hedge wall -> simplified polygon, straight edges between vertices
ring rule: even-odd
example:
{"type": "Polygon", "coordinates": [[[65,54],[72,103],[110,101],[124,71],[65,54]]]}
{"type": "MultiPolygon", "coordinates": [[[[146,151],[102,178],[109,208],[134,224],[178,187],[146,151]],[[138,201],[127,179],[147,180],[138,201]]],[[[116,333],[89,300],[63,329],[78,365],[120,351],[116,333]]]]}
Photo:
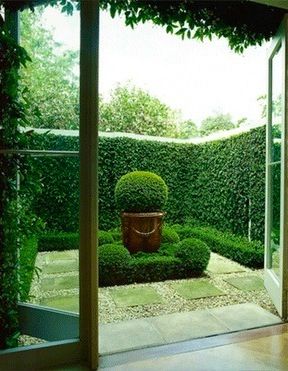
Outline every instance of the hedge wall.
{"type": "MultiPolygon", "coordinates": [[[[100,137],[99,150],[99,193],[100,229],[108,229],[119,225],[119,212],[115,209],[114,188],[117,180],[125,173],[135,170],[145,170],[157,173],[165,180],[169,189],[169,195],[166,207],[168,221],[174,223],[182,223],[188,218],[192,217],[223,230],[229,230],[234,233],[247,236],[249,219],[251,219],[250,235],[252,239],[263,240],[264,232],[265,192],[265,128],[261,127],[228,139],[195,145],[196,144],[154,142],[123,137],[100,137]]],[[[38,165],[42,174],[43,192],[35,202],[36,211],[47,223],[48,230],[76,231],[78,227],[79,193],[79,158],[50,158],[38,158],[38,165]]],[[[34,134],[31,138],[30,148],[78,150],[79,146],[78,138],[50,135],[40,135],[34,134]]]]}

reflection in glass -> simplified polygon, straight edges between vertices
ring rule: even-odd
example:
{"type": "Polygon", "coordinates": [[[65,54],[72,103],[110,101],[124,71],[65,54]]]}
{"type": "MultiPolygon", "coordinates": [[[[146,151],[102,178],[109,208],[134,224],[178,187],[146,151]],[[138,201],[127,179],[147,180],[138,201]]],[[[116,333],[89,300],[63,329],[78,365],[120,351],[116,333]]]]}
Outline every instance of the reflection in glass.
{"type": "Polygon", "coordinates": [[[271,116],[270,129],[271,137],[270,148],[266,149],[270,152],[271,161],[269,165],[268,170],[270,174],[269,197],[270,208],[267,210],[270,214],[270,223],[269,240],[270,242],[268,247],[269,251],[269,266],[279,278],[280,273],[279,269],[280,265],[279,263],[281,254],[281,238],[280,229],[281,223],[281,151],[282,129],[283,118],[282,117],[282,104],[283,64],[281,49],[281,43],[273,57],[272,64],[272,93],[270,110],[271,116]]]}
{"type": "Polygon", "coordinates": [[[281,44],[273,58],[272,65],[272,155],[271,157],[273,162],[281,161],[281,148],[282,126],[282,70],[282,56],[280,52],[281,48],[281,44]]]}
{"type": "Polygon", "coordinates": [[[271,196],[270,200],[271,204],[271,223],[270,246],[270,259],[271,263],[270,266],[279,277],[279,267],[280,245],[281,247],[280,238],[280,230],[281,212],[280,208],[281,202],[281,163],[279,162],[270,166],[271,176],[271,196]]]}
{"type": "MultiPolygon", "coordinates": [[[[26,189],[29,193],[31,201],[26,212],[32,214],[39,225],[34,234],[29,237],[20,248],[20,261],[23,260],[21,252],[29,252],[25,259],[27,267],[23,282],[25,283],[20,300],[36,309],[37,313],[51,312],[50,308],[71,312],[79,313],[79,268],[78,259],[79,237],[79,158],[77,153],[72,156],[64,151],[56,157],[50,155],[49,151],[44,154],[40,153],[35,157],[29,154],[22,156],[31,167],[23,169],[19,168],[20,176],[18,195],[20,199],[26,189]]],[[[46,340],[66,340],[68,335],[61,333],[59,338],[45,338],[46,334],[40,330],[35,332],[39,336],[21,336],[21,346],[42,342],[41,333],[46,340]]],[[[51,321],[50,333],[55,333],[57,337],[59,332],[54,322],[67,320],[56,315],[54,319],[50,316],[51,321]]],[[[33,316],[33,312],[29,313],[29,322],[38,321],[33,316]]],[[[69,313],[59,314],[68,318],[69,313]]],[[[77,333],[71,337],[78,337],[77,333]]]]}
{"type": "Polygon", "coordinates": [[[40,270],[39,277],[33,281],[32,290],[33,302],[56,309],[65,310],[79,313],[79,269],[78,264],[79,232],[79,158],[66,156],[61,157],[42,157],[38,158],[35,164],[39,169],[42,183],[41,194],[36,197],[34,204],[35,211],[44,223],[44,230],[38,241],[39,247],[39,253],[37,257],[37,265],[40,270]]]}

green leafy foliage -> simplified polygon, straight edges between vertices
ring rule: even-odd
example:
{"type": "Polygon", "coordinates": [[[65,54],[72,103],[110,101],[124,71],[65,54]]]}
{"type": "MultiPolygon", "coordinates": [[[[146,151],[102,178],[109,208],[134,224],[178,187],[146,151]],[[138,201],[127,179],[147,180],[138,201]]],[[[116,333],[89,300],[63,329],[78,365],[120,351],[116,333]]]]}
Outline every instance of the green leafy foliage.
{"type": "Polygon", "coordinates": [[[255,268],[263,268],[264,260],[264,248],[262,244],[256,241],[250,242],[246,237],[236,236],[228,232],[222,232],[210,227],[193,227],[185,226],[182,233],[178,232],[185,241],[193,237],[205,242],[212,251],[228,258],[248,267],[255,268]]]}
{"type": "Polygon", "coordinates": [[[133,28],[139,23],[151,20],[155,24],[164,27],[167,33],[175,34],[183,38],[194,38],[202,41],[206,38],[211,40],[214,35],[219,38],[224,37],[228,39],[230,47],[237,52],[242,52],[250,45],[261,45],[264,40],[268,40],[275,34],[284,14],[284,9],[279,9],[272,7],[254,3],[242,1],[174,1],[154,1],[136,2],[132,0],[125,1],[109,0],[103,0],[100,2],[102,9],[107,9],[113,18],[116,14],[124,14],[126,25],[133,28]]]}
{"type": "Polygon", "coordinates": [[[44,28],[41,23],[41,16],[43,9],[37,9],[33,12],[27,10],[21,13],[21,43],[33,61],[21,70],[20,88],[24,91],[24,99],[29,101],[26,112],[26,119],[30,127],[65,129],[75,129],[79,128],[79,99],[78,95],[79,87],[78,79],[74,72],[75,67],[77,67],[79,59],[78,52],[70,51],[61,51],[61,44],[54,42],[52,33],[44,28]],[[25,87],[29,87],[28,91],[25,87]]]}
{"type": "Polygon", "coordinates": [[[35,272],[35,263],[38,250],[38,242],[36,237],[35,237],[24,240],[22,245],[20,249],[19,260],[19,281],[20,289],[19,287],[20,297],[20,301],[24,302],[29,299],[29,294],[34,272],[35,272]]]}
{"type": "Polygon", "coordinates": [[[57,232],[51,232],[39,236],[38,243],[38,251],[59,251],[79,249],[79,234],[70,232],[71,233],[57,232]]]}
{"type": "Polygon", "coordinates": [[[100,245],[99,250],[98,260],[99,264],[99,282],[100,286],[104,286],[122,284],[126,281],[126,277],[129,277],[129,265],[131,257],[127,249],[122,246],[118,244],[105,244],[101,246],[100,245]]]}
{"type": "MultiPolygon", "coordinates": [[[[265,128],[261,127],[246,133],[220,141],[210,142],[201,145],[170,143],[136,140],[129,138],[114,138],[100,137],[99,146],[99,224],[102,231],[120,226],[119,213],[116,208],[114,192],[117,181],[123,174],[140,169],[147,169],[160,175],[169,188],[169,196],[165,209],[167,213],[165,219],[169,224],[178,223],[183,224],[189,219],[194,218],[199,223],[209,224],[221,230],[227,230],[239,235],[248,236],[249,228],[249,220],[251,220],[250,236],[254,240],[264,240],[265,192],[265,128]]],[[[37,158],[37,165],[43,185],[41,196],[35,198],[35,211],[46,222],[48,230],[78,231],[79,214],[79,186],[78,182],[79,162],[78,158],[37,158]]],[[[30,135],[30,148],[79,150],[78,138],[49,135],[30,135]]]]}
{"type": "Polygon", "coordinates": [[[115,189],[115,198],[118,209],[128,212],[150,212],[162,210],[166,203],[168,196],[168,190],[167,186],[162,178],[156,174],[145,171],[135,171],[124,175],[117,181],[115,189]]]}
{"type": "MultiPolygon", "coordinates": [[[[38,241],[38,251],[55,251],[74,250],[79,250],[79,234],[74,232],[49,232],[39,236],[38,241]]],[[[112,244],[114,241],[112,233],[105,231],[98,231],[98,246],[106,244],[112,244]]]]}
{"type": "Polygon", "coordinates": [[[179,243],[176,251],[175,256],[181,260],[181,266],[184,268],[188,275],[192,275],[196,273],[200,274],[207,268],[210,258],[210,250],[206,243],[198,239],[194,238],[186,238],[179,243]]]}
{"type": "Polygon", "coordinates": [[[177,134],[177,114],[173,110],[156,98],[152,96],[147,92],[134,86],[125,85],[123,86],[118,86],[111,94],[110,100],[107,102],[100,100],[100,120],[99,131],[120,132],[169,137],[175,137],[177,134]]]}
{"type": "MultiPolygon", "coordinates": [[[[0,279],[0,349],[17,346],[19,333],[18,320],[18,297],[21,293],[23,282],[19,282],[18,267],[19,269],[18,253],[28,238],[34,235],[39,226],[39,222],[31,210],[31,201],[39,190],[38,177],[34,172],[32,159],[15,154],[5,155],[1,154],[0,159],[0,279]],[[19,180],[21,186],[19,191],[19,180]]],[[[0,45],[1,49],[0,58],[0,103],[0,149],[17,149],[22,148],[25,141],[19,130],[19,126],[26,126],[25,116],[26,103],[23,101],[18,82],[20,67],[28,64],[29,58],[24,48],[19,47],[9,31],[8,23],[9,17],[4,20],[0,12],[0,45]]]]}
{"type": "Polygon", "coordinates": [[[236,127],[232,121],[231,116],[230,114],[218,114],[214,116],[210,116],[203,120],[201,124],[200,131],[201,136],[205,136],[218,131],[223,130],[227,130],[232,129],[236,127]]]}
{"type": "MultiPolygon", "coordinates": [[[[207,38],[211,40],[214,34],[219,38],[224,37],[228,39],[230,47],[237,52],[241,52],[250,45],[261,45],[264,40],[268,40],[275,34],[280,23],[285,13],[285,9],[244,1],[227,1],[223,2],[215,1],[203,1],[199,0],[191,1],[160,1],[156,2],[152,0],[146,2],[130,0],[100,0],[100,8],[109,11],[112,17],[119,15],[124,15],[126,25],[134,28],[137,24],[151,21],[156,25],[164,27],[167,33],[178,35],[182,38],[195,38],[201,40],[207,38]]],[[[56,6],[58,3],[61,7],[62,11],[68,14],[72,14],[75,9],[79,9],[80,1],[62,0],[48,0],[43,4],[56,6]]],[[[4,0],[0,0],[0,4],[12,9],[21,9],[29,4],[32,9],[36,1],[22,0],[18,1],[4,0]]]]}
{"type": "Polygon", "coordinates": [[[142,252],[132,255],[120,244],[114,244],[104,245],[99,247],[99,280],[100,286],[109,286],[139,282],[139,283],[161,281],[169,279],[176,279],[185,278],[193,276],[198,276],[202,274],[208,263],[210,255],[210,251],[203,241],[198,241],[196,246],[201,246],[195,248],[193,253],[184,248],[182,254],[176,255],[179,251],[179,244],[162,244],[157,253],[146,253],[142,252]]]}
{"type": "Polygon", "coordinates": [[[181,138],[185,139],[198,136],[199,134],[199,132],[196,124],[191,120],[185,120],[187,121],[182,121],[180,124],[180,131],[178,136],[181,138]]]}
{"type": "Polygon", "coordinates": [[[114,241],[113,234],[107,231],[98,231],[98,246],[100,246],[106,244],[112,244],[114,241]]]}
{"type": "Polygon", "coordinates": [[[180,240],[180,239],[177,233],[173,228],[166,226],[165,225],[162,229],[161,238],[161,243],[165,243],[174,244],[179,242],[180,240]]]}
{"type": "MultiPolygon", "coordinates": [[[[162,256],[158,254],[144,254],[138,257],[133,257],[130,264],[130,270],[131,268],[133,282],[148,282],[163,281],[163,280],[179,278],[181,277],[181,261],[173,256],[162,256]]],[[[185,277],[182,275],[183,279],[185,277]]]]}
{"type": "Polygon", "coordinates": [[[110,228],[109,232],[112,236],[112,237],[115,242],[119,242],[122,241],[122,233],[120,228],[118,227],[115,228],[111,229],[110,228]]]}

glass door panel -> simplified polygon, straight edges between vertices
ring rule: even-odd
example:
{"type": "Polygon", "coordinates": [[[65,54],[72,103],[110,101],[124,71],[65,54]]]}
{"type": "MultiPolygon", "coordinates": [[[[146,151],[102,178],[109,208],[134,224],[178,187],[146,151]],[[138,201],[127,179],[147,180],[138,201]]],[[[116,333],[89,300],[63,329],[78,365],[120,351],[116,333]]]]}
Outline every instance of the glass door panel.
{"type": "Polygon", "coordinates": [[[286,319],[287,315],[287,304],[285,284],[286,268],[283,263],[286,259],[287,253],[286,233],[285,233],[287,221],[286,211],[287,189],[286,171],[287,155],[285,145],[287,141],[286,118],[285,109],[287,77],[284,71],[287,71],[286,50],[287,24],[287,18],[286,15],[277,34],[274,38],[272,43],[269,58],[268,112],[267,135],[266,158],[266,221],[265,244],[265,285],[281,317],[286,319]]]}

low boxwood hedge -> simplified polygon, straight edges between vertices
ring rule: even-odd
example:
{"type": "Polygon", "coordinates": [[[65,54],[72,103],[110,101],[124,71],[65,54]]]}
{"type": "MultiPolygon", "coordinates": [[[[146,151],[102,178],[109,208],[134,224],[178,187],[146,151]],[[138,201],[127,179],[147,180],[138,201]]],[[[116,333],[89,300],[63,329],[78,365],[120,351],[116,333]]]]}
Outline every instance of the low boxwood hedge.
{"type": "Polygon", "coordinates": [[[211,227],[195,227],[185,226],[178,229],[177,232],[181,239],[192,237],[194,237],[203,241],[207,244],[212,251],[237,262],[245,266],[252,268],[263,268],[264,264],[264,247],[260,242],[256,241],[250,242],[247,238],[231,234],[233,233],[219,231],[211,227]]]}
{"type": "Polygon", "coordinates": [[[162,256],[156,253],[152,254],[147,254],[140,256],[136,257],[132,257],[130,264],[130,273],[132,277],[132,282],[150,282],[167,280],[168,279],[185,278],[182,273],[181,264],[181,260],[173,256],[162,256]]]}
{"type": "Polygon", "coordinates": [[[124,284],[161,281],[169,279],[175,279],[201,276],[207,265],[209,260],[210,254],[209,248],[202,241],[198,241],[196,245],[189,244],[189,247],[183,247],[183,252],[180,254],[181,248],[180,243],[172,244],[167,243],[162,244],[158,252],[152,253],[146,253],[142,252],[132,255],[130,255],[127,249],[121,244],[117,243],[105,245],[99,247],[99,286],[110,286],[124,284]],[[189,256],[190,261],[186,260],[185,256],[189,256]],[[194,253],[188,249],[195,249],[194,253]],[[176,256],[177,251],[180,257],[176,256]]]}
{"type": "Polygon", "coordinates": [[[49,233],[41,235],[38,240],[38,251],[59,251],[79,249],[79,235],[78,233],[66,232],[67,233],[61,232],[49,232],[49,233]]]}
{"type": "MultiPolygon", "coordinates": [[[[38,251],[59,251],[79,249],[79,234],[75,232],[76,233],[68,232],[50,232],[40,236],[38,240],[38,251]]],[[[105,231],[98,231],[98,246],[106,244],[110,244],[114,242],[114,239],[112,233],[105,231]]]]}

